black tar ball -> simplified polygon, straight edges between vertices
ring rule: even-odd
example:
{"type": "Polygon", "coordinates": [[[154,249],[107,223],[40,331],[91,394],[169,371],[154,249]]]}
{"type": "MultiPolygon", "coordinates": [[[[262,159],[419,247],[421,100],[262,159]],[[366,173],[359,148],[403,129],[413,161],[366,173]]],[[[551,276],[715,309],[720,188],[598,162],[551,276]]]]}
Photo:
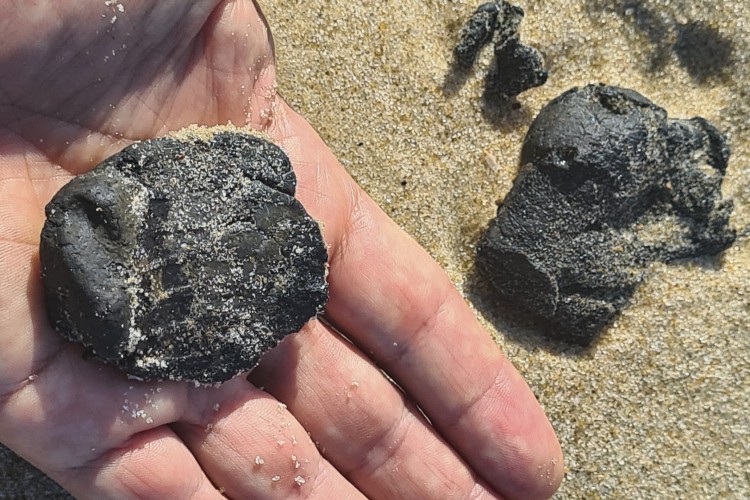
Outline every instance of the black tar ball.
{"type": "Polygon", "coordinates": [[[208,134],[167,137],[135,143],[64,186],[46,207],[47,220],[42,231],[40,253],[48,318],[53,327],[67,339],[84,344],[93,357],[115,365],[136,378],[188,380],[204,383],[218,383],[256,366],[261,356],[322,311],[328,296],[326,273],[327,251],[318,225],[294,197],[296,179],[289,160],[280,148],[261,138],[243,133],[212,131],[208,134]]]}
{"type": "Polygon", "coordinates": [[[525,91],[544,84],[547,79],[547,72],[542,55],[537,49],[522,43],[518,32],[524,15],[523,9],[504,0],[497,0],[480,5],[461,29],[458,42],[454,48],[454,63],[459,69],[466,70],[472,67],[480,50],[492,40],[494,48],[494,57],[491,68],[486,78],[485,99],[502,102],[509,101],[525,91]]]}
{"type": "Polygon", "coordinates": [[[532,123],[521,152],[521,172],[478,245],[476,262],[478,270],[505,301],[517,305],[548,325],[545,331],[550,337],[584,345],[590,343],[628,301],[651,262],[718,254],[732,244],[736,234],[728,225],[733,203],[721,198],[721,185],[730,153],[724,136],[705,119],[668,120],[666,111],[632,90],[600,85],[569,90],[549,103],[532,123]]]}

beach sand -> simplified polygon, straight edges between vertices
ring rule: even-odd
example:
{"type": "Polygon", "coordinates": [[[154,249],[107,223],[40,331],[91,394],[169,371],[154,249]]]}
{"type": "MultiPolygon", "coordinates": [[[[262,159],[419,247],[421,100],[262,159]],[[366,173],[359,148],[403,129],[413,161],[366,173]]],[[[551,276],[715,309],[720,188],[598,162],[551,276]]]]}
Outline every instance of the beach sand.
{"type": "Polygon", "coordinates": [[[499,315],[472,290],[473,247],[517,174],[520,148],[530,122],[544,104],[570,87],[601,82],[635,89],[666,109],[672,117],[704,116],[729,135],[733,153],[723,187],[724,195],[734,198],[733,227],[744,228],[750,224],[750,62],[750,4],[745,0],[708,3],[697,1],[629,1],[630,11],[612,1],[567,2],[563,0],[518,2],[527,12],[521,27],[522,40],[541,49],[550,68],[549,82],[518,97],[522,108],[505,116],[481,111],[482,82],[491,61],[491,50],[485,50],[465,84],[450,76],[451,51],[461,25],[479,2],[409,0],[361,3],[338,0],[294,2],[280,0],[263,3],[276,40],[280,91],[316,128],[361,186],[441,263],[501,347],[526,378],[555,426],[566,457],[566,474],[558,498],[742,498],[750,496],[750,242],[743,237],[719,259],[653,265],[630,304],[594,347],[583,351],[549,343],[525,329],[521,321],[499,315]]]}
{"type": "Polygon", "coordinates": [[[566,457],[565,480],[556,498],[745,498],[750,496],[750,244],[745,236],[719,258],[653,265],[628,307],[592,348],[583,351],[551,343],[528,331],[520,319],[500,314],[474,288],[472,276],[474,246],[516,176],[521,143],[530,122],[547,101],[573,86],[599,82],[633,88],[665,108],[672,117],[704,116],[729,135],[733,152],[722,192],[735,200],[733,227],[750,226],[750,63],[750,2],[740,0],[706,3],[695,0],[628,2],[629,10],[610,0],[517,2],[527,11],[521,29],[522,39],[542,50],[551,72],[547,85],[520,95],[521,108],[508,114],[482,110],[481,94],[492,51],[484,50],[475,69],[464,82],[450,74],[451,51],[461,25],[479,2],[412,0],[374,2],[266,0],[261,3],[276,38],[280,93],[312,123],[361,186],[444,267],[496,341],[528,381],[556,429],[566,457]]]}

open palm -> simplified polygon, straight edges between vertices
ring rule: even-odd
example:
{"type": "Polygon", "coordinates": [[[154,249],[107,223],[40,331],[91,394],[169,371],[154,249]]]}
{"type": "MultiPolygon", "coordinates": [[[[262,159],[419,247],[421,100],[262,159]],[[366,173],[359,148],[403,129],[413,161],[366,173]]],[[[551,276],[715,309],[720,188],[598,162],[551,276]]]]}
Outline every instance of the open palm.
{"type": "Polygon", "coordinates": [[[272,40],[259,8],[250,0],[202,0],[118,1],[44,0],[33,2],[3,2],[0,6],[3,40],[0,49],[0,251],[0,440],[79,496],[101,498],[222,498],[290,497],[345,498],[366,495],[379,498],[546,497],[556,489],[562,474],[561,454],[553,432],[528,387],[482,329],[438,265],[362,193],[312,129],[276,92],[272,40]],[[266,356],[257,370],[212,389],[179,382],[135,382],[111,367],[82,359],[82,348],[65,341],[48,326],[42,298],[38,246],[46,204],[62,185],[131,142],[163,135],[192,123],[211,125],[231,122],[265,131],[289,154],[298,177],[298,198],[322,225],[329,248],[331,297],[324,320],[314,320],[266,356]],[[403,391],[381,373],[386,372],[403,391]]]}

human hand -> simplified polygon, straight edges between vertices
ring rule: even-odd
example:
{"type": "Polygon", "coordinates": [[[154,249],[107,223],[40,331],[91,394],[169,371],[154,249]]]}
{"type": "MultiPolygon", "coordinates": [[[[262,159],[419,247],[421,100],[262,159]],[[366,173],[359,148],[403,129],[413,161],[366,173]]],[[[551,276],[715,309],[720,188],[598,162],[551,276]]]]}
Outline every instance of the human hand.
{"type": "Polygon", "coordinates": [[[562,478],[562,457],[554,433],[526,384],[493,343],[438,265],[360,190],[309,125],[277,95],[272,40],[256,4],[248,0],[174,0],[118,2],[59,0],[0,4],[4,40],[0,48],[0,222],[0,440],[81,498],[248,498],[269,497],[357,498],[542,497],[550,496],[562,478]],[[216,388],[198,388],[186,382],[135,382],[111,367],[81,359],[82,348],[65,341],[48,325],[42,297],[38,250],[46,203],[63,184],[133,141],[155,137],[193,123],[209,125],[229,122],[250,125],[269,134],[290,156],[298,178],[297,196],[312,216],[321,221],[330,256],[330,301],[323,320],[315,320],[274,349],[247,378],[239,377],[216,388]],[[402,392],[382,375],[381,369],[400,385],[402,392]]]}

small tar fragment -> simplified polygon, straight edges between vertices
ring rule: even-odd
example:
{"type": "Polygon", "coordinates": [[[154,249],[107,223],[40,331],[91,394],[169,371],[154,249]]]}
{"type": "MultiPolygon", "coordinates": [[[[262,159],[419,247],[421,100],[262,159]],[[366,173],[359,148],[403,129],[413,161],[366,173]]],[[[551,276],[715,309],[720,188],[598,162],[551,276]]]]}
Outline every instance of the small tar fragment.
{"type": "Polygon", "coordinates": [[[499,10],[499,5],[495,2],[489,2],[479,6],[466,24],[462,29],[459,36],[459,41],[454,49],[454,56],[456,64],[461,67],[467,69],[473,65],[479,52],[492,38],[496,29],[499,10]]]}
{"type": "Polygon", "coordinates": [[[544,62],[542,56],[537,49],[521,43],[517,37],[513,37],[500,47],[496,46],[495,60],[487,75],[484,95],[485,99],[499,99],[503,101],[507,101],[515,97],[528,89],[542,85],[547,81],[548,73],[544,66],[544,62]]]}
{"type": "Polygon", "coordinates": [[[218,383],[254,367],[263,354],[321,312],[327,300],[326,264],[327,254],[319,226],[294,197],[296,179],[288,158],[280,148],[262,138],[235,131],[202,130],[206,133],[162,138],[135,143],[64,186],[46,208],[47,220],[42,231],[40,253],[48,317],[54,328],[68,339],[85,345],[93,357],[114,364],[136,379],[182,379],[202,383],[218,383]]]}
{"type": "Polygon", "coordinates": [[[504,1],[494,1],[480,5],[461,31],[458,42],[454,49],[454,58],[456,66],[465,70],[473,65],[480,50],[492,40],[495,56],[491,69],[486,78],[485,98],[493,99],[508,100],[531,88],[542,85],[547,81],[547,73],[542,56],[536,48],[521,44],[518,31],[525,12],[522,8],[504,1]]]}
{"type": "Polygon", "coordinates": [[[550,323],[549,336],[586,346],[612,320],[634,292],[650,262],[717,254],[733,244],[735,233],[728,225],[733,202],[721,198],[721,185],[729,157],[726,138],[702,117],[685,120],[667,119],[667,112],[632,90],[594,85],[570,90],[549,103],[533,122],[523,144],[520,174],[477,247],[477,270],[503,299],[550,323]]]}

